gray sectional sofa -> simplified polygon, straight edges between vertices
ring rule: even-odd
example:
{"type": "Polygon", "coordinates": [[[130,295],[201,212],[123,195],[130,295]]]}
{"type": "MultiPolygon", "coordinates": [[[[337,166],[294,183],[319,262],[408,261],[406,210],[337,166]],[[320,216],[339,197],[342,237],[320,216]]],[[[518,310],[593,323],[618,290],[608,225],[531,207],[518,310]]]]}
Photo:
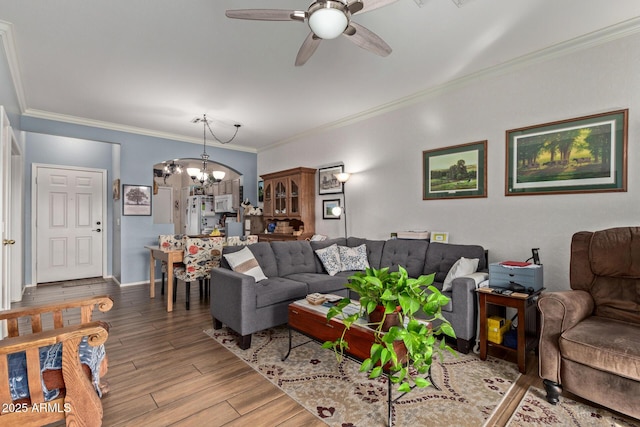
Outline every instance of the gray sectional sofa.
{"type": "MultiPolygon", "coordinates": [[[[211,302],[210,309],[215,329],[219,329],[225,324],[240,335],[239,346],[244,349],[251,346],[251,334],[287,322],[289,304],[311,293],[332,293],[357,299],[345,286],[347,279],[354,272],[342,271],[331,277],[314,251],[335,244],[351,247],[366,245],[368,261],[371,267],[377,268],[388,267],[392,270],[397,270],[399,265],[405,267],[411,277],[435,273],[435,286],[441,289],[442,283],[453,264],[461,257],[479,259],[478,271],[487,271],[486,251],[481,246],[436,243],[423,240],[391,240],[383,241],[349,237],[316,242],[304,241],[285,241],[263,242],[247,246],[252,252],[267,278],[256,283],[253,277],[231,270],[223,256],[221,266],[211,271],[211,302]]],[[[475,277],[461,277],[454,280],[452,290],[444,293],[452,299],[443,309],[443,316],[450,321],[456,333],[458,350],[467,354],[472,346],[476,332],[477,314],[476,284],[479,278],[475,277]]],[[[243,249],[239,246],[224,247],[223,255],[243,249]]]]}

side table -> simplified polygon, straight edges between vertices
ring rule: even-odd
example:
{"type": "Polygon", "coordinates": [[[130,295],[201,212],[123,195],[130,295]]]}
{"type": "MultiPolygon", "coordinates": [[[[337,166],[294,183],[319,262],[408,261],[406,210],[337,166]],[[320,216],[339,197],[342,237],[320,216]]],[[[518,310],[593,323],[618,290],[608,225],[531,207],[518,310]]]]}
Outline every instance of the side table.
{"type": "Polygon", "coordinates": [[[537,309],[537,301],[538,297],[544,288],[537,291],[531,294],[525,294],[515,293],[511,295],[504,295],[492,292],[492,288],[478,288],[477,292],[479,296],[480,336],[480,359],[486,360],[489,347],[494,347],[502,349],[508,352],[513,352],[517,353],[518,368],[521,373],[526,373],[526,354],[528,350],[537,348],[539,337],[539,315],[537,309]],[[487,320],[492,308],[491,306],[509,307],[517,309],[518,323],[517,346],[515,349],[488,341],[488,331],[487,320]]]}

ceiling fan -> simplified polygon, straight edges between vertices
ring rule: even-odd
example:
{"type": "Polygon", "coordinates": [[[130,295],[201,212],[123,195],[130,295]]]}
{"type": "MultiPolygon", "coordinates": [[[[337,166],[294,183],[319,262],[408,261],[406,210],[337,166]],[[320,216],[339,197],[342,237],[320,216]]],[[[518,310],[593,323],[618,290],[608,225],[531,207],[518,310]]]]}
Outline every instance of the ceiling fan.
{"type": "Polygon", "coordinates": [[[316,50],[323,39],[333,39],[342,34],[358,46],[373,53],[384,57],[390,54],[392,50],[390,46],[374,33],[351,20],[352,15],[367,12],[393,3],[398,0],[316,0],[309,7],[307,11],[267,9],[226,10],[226,17],[237,19],[275,21],[290,21],[307,22],[311,30],[298,52],[295,62],[296,66],[303,66],[316,50]]]}

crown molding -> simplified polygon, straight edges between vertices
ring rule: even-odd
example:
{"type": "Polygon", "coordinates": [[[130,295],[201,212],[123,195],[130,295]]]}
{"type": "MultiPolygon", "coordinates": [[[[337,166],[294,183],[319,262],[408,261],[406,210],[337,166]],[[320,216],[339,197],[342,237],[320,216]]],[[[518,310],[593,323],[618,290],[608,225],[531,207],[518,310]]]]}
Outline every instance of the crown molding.
{"type": "MultiPolygon", "coordinates": [[[[190,143],[201,145],[202,139],[190,137],[182,135],[158,131],[96,120],[89,119],[29,108],[22,115],[26,117],[48,120],[102,129],[127,133],[190,143]]],[[[213,141],[208,141],[206,146],[251,153],[257,153],[256,149],[235,145],[223,144],[213,141]]]]}
{"type": "MultiPolygon", "coordinates": [[[[61,114],[29,108],[26,101],[15,43],[13,24],[0,20],[0,40],[4,49],[20,110],[23,116],[85,126],[128,133],[197,144],[203,144],[201,139],[175,134],[167,133],[102,121],[88,119],[80,117],[61,114]]],[[[212,140],[207,146],[251,153],[256,153],[257,149],[233,145],[221,144],[212,140]]]]}
{"type": "Polygon", "coordinates": [[[18,59],[16,52],[13,25],[9,22],[0,20],[0,37],[5,53],[8,64],[20,110],[23,113],[26,109],[26,104],[18,59]]]}
{"type": "Polygon", "coordinates": [[[538,63],[561,57],[633,35],[640,32],[640,16],[608,27],[533,52],[513,59],[443,83],[405,97],[364,111],[292,136],[259,149],[258,153],[310,136],[346,126],[384,114],[428,99],[449,91],[458,89],[479,79],[497,76],[502,74],[520,69],[538,63]]]}

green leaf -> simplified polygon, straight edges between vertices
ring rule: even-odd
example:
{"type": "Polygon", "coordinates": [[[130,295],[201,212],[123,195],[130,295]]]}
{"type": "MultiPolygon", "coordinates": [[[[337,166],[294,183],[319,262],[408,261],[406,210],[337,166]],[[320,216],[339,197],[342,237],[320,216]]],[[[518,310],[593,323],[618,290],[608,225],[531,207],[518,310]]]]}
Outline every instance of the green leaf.
{"type": "Polygon", "coordinates": [[[380,364],[384,366],[387,362],[388,363],[391,358],[391,353],[387,348],[383,348],[381,352],[380,359],[380,364]]]}
{"type": "Polygon", "coordinates": [[[414,381],[416,385],[416,386],[422,388],[427,387],[431,385],[431,382],[421,377],[417,377],[413,379],[415,380],[414,381]]]}
{"type": "Polygon", "coordinates": [[[382,373],[383,372],[383,368],[380,366],[375,366],[377,367],[373,368],[369,377],[371,379],[379,377],[382,373]]]}
{"type": "Polygon", "coordinates": [[[366,372],[370,370],[373,366],[373,363],[371,359],[369,358],[363,361],[360,368],[360,372],[366,372]]]}
{"type": "Polygon", "coordinates": [[[370,348],[370,357],[372,358],[376,357],[378,359],[380,354],[383,349],[383,347],[381,344],[377,343],[373,343],[370,348]]]}
{"type": "Polygon", "coordinates": [[[330,341],[326,341],[322,344],[322,348],[325,349],[329,349],[334,348],[337,344],[334,342],[330,341]]]}
{"type": "Polygon", "coordinates": [[[454,330],[450,323],[442,323],[440,326],[440,328],[444,334],[445,334],[450,337],[455,338],[456,338],[456,335],[454,330]]]}
{"type": "Polygon", "coordinates": [[[404,382],[398,387],[398,391],[407,393],[411,391],[411,388],[408,382],[404,382]]]}
{"type": "Polygon", "coordinates": [[[373,312],[377,305],[377,302],[372,300],[368,301],[366,306],[367,308],[367,313],[369,313],[373,312]]]}

